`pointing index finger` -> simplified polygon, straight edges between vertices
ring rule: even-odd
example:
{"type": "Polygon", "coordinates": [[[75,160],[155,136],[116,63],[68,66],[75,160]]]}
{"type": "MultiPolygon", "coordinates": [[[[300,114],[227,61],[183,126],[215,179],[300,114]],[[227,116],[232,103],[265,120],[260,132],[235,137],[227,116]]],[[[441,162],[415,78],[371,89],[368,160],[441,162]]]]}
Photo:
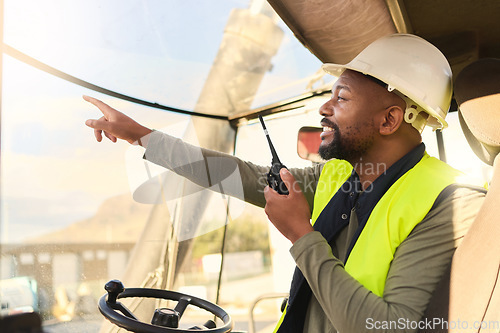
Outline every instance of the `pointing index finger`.
{"type": "Polygon", "coordinates": [[[106,118],[110,118],[109,117],[113,109],[109,106],[103,102],[95,98],[85,95],[83,95],[83,99],[88,102],[89,102],[94,105],[103,113],[106,118]]]}

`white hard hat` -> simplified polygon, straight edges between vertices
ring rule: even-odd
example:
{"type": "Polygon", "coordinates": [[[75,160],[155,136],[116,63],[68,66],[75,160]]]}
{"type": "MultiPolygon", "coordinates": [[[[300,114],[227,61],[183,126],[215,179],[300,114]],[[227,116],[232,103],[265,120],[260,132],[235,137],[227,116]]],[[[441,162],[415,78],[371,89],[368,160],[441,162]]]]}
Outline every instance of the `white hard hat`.
{"type": "Polygon", "coordinates": [[[350,62],[344,65],[326,63],[322,67],[324,71],[335,76],[340,76],[345,69],[353,70],[376,78],[386,84],[389,91],[396,90],[408,105],[405,114],[405,120],[410,123],[421,132],[426,124],[436,129],[441,129],[448,127],[445,118],[451,103],[452,93],[452,73],[449,63],[443,54],[433,45],[420,37],[409,34],[393,34],[379,39],[371,43],[350,62]],[[420,114],[421,111],[427,113],[429,117],[425,114],[420,114]]]}

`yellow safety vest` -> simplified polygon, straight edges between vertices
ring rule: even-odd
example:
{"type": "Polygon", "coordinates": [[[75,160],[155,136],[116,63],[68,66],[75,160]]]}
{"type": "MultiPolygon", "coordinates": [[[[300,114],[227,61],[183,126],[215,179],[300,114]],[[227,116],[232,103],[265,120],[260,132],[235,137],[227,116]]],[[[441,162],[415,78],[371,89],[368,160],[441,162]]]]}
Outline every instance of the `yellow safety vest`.
{"type": "MultiPolygon", "coordinates": [[[[364,286],[378,296],[383,297],[386,278],[397,247],[404,241],[417,224],[422,221],[432,207],[439,194],[449,185],[459,182],[460,178],[464,177],[463,173],[451,167],[445,163],[425,153],[423,157],[416,165],[397,180],[381,198],[371,213],[348,258],[344,269],[364,286]]],[[[353,168],[348,162],[341,160],[331,160],[325,164],[319,179],[315,195],[312,217],[313,224],[333,196],[350,176],[353,168]]],[[[275,333],[283,320],[286,311],[285,310],[275,329],[275,333]]]]}

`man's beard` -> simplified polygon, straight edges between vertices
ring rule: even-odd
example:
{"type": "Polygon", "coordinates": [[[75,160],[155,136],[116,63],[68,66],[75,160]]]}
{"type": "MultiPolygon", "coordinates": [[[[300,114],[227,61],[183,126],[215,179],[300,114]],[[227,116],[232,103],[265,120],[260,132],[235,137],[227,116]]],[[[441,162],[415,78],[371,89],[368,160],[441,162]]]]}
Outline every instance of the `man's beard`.
{"type": "Polygon", "coordinates": [[[323,160],[329,160],[335,158],[345,160],[351,163],[354,163],[362,158],[362,157],[371,146],[373,142],[373,137],[369,136],[362,138],[358,137],[361,133],[360,128],[355,128],[347,129],[343,136],[338,126],[334,123],[328,122],[328,126],[333,128],[333,140],[327,145],[320,145],[318,153],[323,160]]]}
{"type": "Polygon", "coordinates": [[[338,157],[344,153],[343,148],[341,148],[341,137],[339,129],[337,125],[333,123],[331,123],[328,125],[334,129],[333,136],[333,140],[327,145],[320,145],[318,153],[323,160],[329,160],[334,158],[338,158],[342,159],[344,158],[338,157]]]}

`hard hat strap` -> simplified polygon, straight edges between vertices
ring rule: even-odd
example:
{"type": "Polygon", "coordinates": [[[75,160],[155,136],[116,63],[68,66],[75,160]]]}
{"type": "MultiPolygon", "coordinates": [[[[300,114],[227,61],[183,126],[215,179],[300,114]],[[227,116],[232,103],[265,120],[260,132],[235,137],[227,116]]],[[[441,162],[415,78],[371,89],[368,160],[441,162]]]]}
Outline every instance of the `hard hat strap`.
{"type": "Polygon", "coordinates": [[[404,118],[405,122],[410,124],[420,133],[422,133],[429,117],[429,114],[422,108],[415,103],[410,99],[396,90],[392,91],[394,92],[404,100],[406,104],[406,110],[405,108],[404,118]]]}

